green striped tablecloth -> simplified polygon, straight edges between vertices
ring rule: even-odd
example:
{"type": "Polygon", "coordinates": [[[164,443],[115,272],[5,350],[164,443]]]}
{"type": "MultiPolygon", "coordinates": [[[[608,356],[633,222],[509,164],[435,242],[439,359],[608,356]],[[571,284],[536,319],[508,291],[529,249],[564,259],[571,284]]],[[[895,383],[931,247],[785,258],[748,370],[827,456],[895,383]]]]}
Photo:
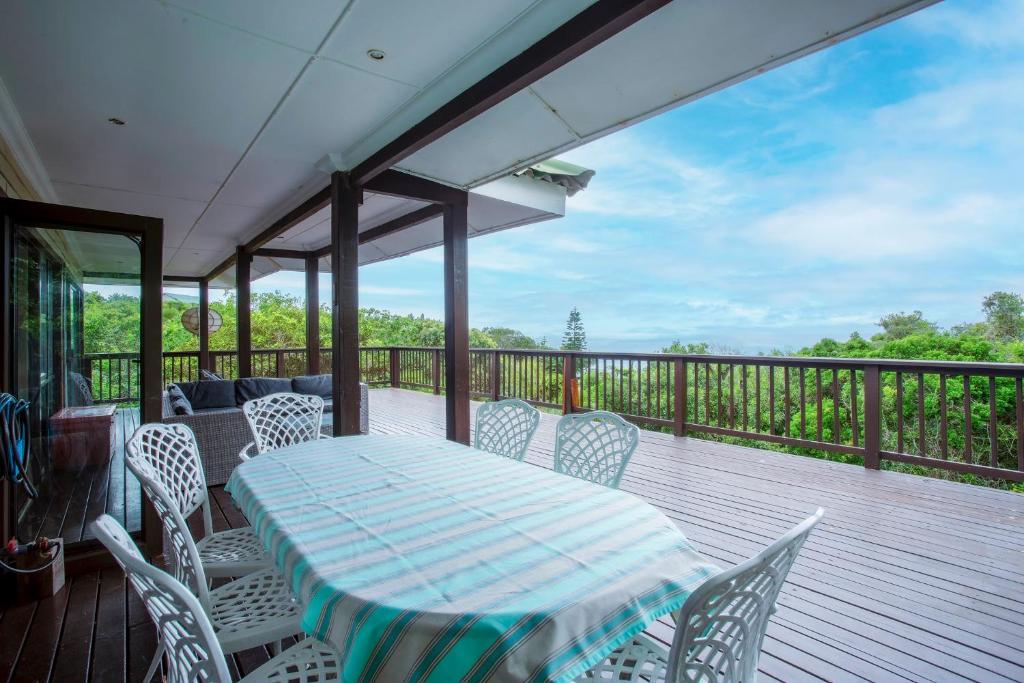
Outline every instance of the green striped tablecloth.
{"type": "Polygon", "coordinates": [[[653,507],[634,496],[436,438],[408,435],[369,435],[316,441],[261,455],[237,467],[226,487],[252,524],[305,607],[303,627],[309,633],[337,645],[344,657],[346,681],[570,681],[660,616],[678,609],[692,590],[718,569],[698,554],[672,522],[653,507]]]}

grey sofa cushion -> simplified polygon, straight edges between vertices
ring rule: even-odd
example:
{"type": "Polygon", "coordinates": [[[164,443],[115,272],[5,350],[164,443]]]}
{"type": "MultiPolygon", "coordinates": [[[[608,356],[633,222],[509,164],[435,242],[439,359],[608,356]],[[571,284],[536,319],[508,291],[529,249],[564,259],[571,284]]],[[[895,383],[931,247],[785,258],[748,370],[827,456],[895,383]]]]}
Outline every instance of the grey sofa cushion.
{"type": "Polygon", "coordinates": [[[170,407],[175,415],[192,415],[194,411],[190,402],[179,386],[171,384],[168,388],[168,396],[170,407]]]}
{"type": "Polygon", "coordinates": [[[232,380],[204,381],[181,383],[177,385],[170,385],[178,387],[191,404],[193,411],[202,409],[236,407],[235,384],[232,380]]]}
{"type": "Polygon", "coordinates": [[[298,376],[292,379],[292,391],[299,394],[318,396],[326,400],[330,399],[332,395],[332,376],[328,374],[308,376],[298,376]]]}
{"type": "MultiPolygon", "coordinates": [[[[285,378],[245,378],[234,381],[235,389],[235,405],[240,406],[248,401],[275,393],[286,392],[292,392],[292,380],[285,378]]],[[[213,382],[204,382],[204,384],[213,384],[213,382]]]]}

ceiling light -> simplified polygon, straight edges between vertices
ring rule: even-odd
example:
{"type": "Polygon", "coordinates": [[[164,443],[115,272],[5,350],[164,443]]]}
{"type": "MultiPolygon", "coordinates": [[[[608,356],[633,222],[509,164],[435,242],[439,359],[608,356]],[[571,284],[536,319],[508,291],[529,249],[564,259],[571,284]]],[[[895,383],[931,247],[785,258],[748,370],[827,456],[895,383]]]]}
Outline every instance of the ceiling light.
{"type": "Polygon", "coordinates": [[[107,119],[108,122],[114,125],[121,126],[125,125],[125,121],[121,119],[114,117],[112,117],[107,119]]]}
{"type": "Polygon", "coordinates": [[[371,49],[367,51],[368,57],[375,61],[379,61],[383,60],[385,56],[385,52],[381,50],[377,49],[371,49]]]}

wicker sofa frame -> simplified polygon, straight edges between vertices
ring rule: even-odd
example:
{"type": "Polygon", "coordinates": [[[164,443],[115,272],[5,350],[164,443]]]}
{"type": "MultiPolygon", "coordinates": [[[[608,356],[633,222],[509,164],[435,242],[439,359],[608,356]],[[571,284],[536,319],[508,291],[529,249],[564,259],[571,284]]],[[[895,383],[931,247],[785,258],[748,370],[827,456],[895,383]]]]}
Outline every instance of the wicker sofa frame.
{"type": "MultiPolygon", "coordinates": [[[[192,415],[178,415],[173,412],[168,394],[164,391],[162,422],[169,424],[182,424],[190,427],[195,434],[208,485],[220,485],[226,483],[231,473],[239,463],[239,451],[255,438],[240,407],[212,409],[198,412],[192,415]]],[[[360,383],[360,432],[368,433],[368,385],[360,383]]],[[[328,423],[321,428],[323,434],[330,434],[334,427],[328,423]]]]}

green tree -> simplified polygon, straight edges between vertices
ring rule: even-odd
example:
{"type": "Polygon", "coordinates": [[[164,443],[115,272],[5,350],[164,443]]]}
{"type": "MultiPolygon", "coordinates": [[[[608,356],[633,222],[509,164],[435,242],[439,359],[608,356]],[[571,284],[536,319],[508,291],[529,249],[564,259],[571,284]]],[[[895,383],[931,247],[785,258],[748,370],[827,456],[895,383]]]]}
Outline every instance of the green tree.
{"type": "Polygon", "coordinates": [[[507,349],[540,349],[545,347],[544,341],[538,341],[515,329],[504,327],[487,327],[480,330],[492,339],[498,348],[507,349]]]}
{"type": "Polygon", "coordinates": [[[896,313],[891,313],[882,317],[878,324],[885,331],[877,337],[893,340],[900,339],[915,334],[924,334],[938,331],[935,323],[925,320],[923,314],[919,309],[909,313],[902,312],[896,313]]]}
{"type": "Polygon", "coordinates": [[[562,350],[585,350],[587,347],[586,336],[580,312],[575,305],[570,311],[563,336],[561,347],[562,350]]]}
{"type": "Polygon", "coordinates": [[[1024,299],[1018,294],[998,291],[993,293],[983,299],[982,308],[985,314],[991,336],[1000,341],[1011,341],[1021,339],[1024,334],[1024,299]]]}
{"type": "Polygon", "coordinates": [[[661,349],[661,353],[670,354],[703,355],[712,354],[711,345],[706,342],[688,343],[684,344],[678,339],[673,341],[670,345],[661,349]]]}

